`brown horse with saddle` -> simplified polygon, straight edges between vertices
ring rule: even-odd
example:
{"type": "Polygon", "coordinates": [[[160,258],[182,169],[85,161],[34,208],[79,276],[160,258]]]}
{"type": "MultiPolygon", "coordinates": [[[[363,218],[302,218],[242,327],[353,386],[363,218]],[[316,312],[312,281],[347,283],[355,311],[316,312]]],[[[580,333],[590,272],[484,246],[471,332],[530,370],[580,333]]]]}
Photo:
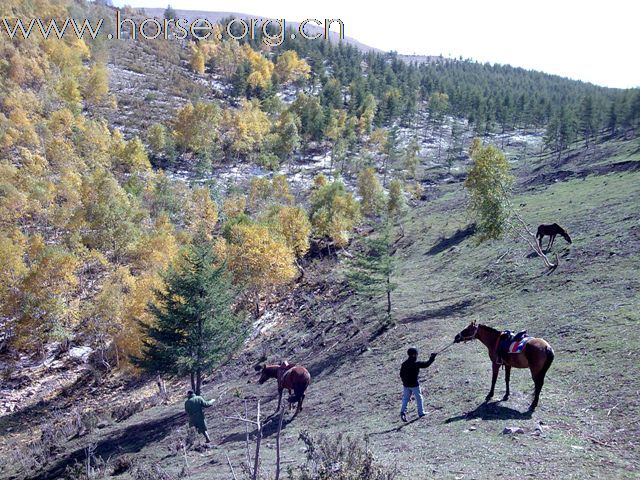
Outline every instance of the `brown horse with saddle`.
{"type": "Polygon", "coordinates": [[[277,365],[264,365],[261,370],[261,375],[258,382],[263,385],[268,379],[275,378],[277,379],[279,397],[276,412],[279,411],[281,405],[283,392],[286,389],[289,393],[289,410],[291,410],[293,404],[297,402],[296,414],[302,411],[302,407],[305,396],[305,392],[311,381],[311,376],[306,368],[284,361],[277,365]]]}
{"type": "Polygon", "coordinates": [[[455,336],[454,343],[465,342],[478,339],[487,347],[492,364],[492,381],[491,388],[486,398],[486,402],[493,397],[495,385],[501,364],[505,367],[506,392],[502,400],[507,401],[510,393],[509,386],[511,368],[529,368],[535,385],[534,399],[530,406],[529,410],[534,411],[538,404],[540,393],[544,383],[545,376],[554,359],[554,351],[548,342],[541,338],[529,337],[522,331],[519,338],[505,337],[505,333],[490,327],[473,322],[455,336]],[[503,343],[508,344],[504,350],[501,348],[503,343]]]}

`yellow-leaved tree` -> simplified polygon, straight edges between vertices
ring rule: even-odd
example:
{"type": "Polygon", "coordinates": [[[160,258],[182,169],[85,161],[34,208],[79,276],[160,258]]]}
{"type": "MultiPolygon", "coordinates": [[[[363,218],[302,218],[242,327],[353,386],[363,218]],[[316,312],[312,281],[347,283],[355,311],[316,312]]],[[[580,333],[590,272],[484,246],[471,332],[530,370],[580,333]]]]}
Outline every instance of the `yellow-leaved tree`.
{"type": "Polygon", "coordinates": [[[283,238],[286,244],[293,252],[297,258],[301,258],[308,252],[310,247],[311,223],[306,212],[302,207],[296,206],[276,206],[270,210],[268,217],[268,224],[270,229],[274,234],[283,238]]]}
{"type": "Polygon", "coordinates": [[[229,152],[237,158],[241,156],[248,156],[256,150],[261,144],[270,130],[271,124],[267,115],[261,110],[258,102],[243,100],[239,109],[228,109],[224,111],[222,122],[223,130],[223,138],[229,152]]]}
{"type": "Polygon", "coordinates": [[[223,212],[226,218],[229,219],[237,217],[245,213],[247,201],[245,196],[236,193],[226,197],[223,203],[223,212]]]}
{"type": "MultiPolygon", "coordinates": [[[[98,348],[102,365],[108,369],[114,366],[120,367],[121,353],[116,342],[114,342],[114,362],[113,366],[109,353],[112,339],[122,333],[125,326],[125,320],[127,304],[127,298],[136,282],[128,267],[120,266],[105,279],[99,292],[88,304],[83,316],[87,327],[87,331],[92,337],[98,348]]],[[[127,329],[127,335],[135,334],[127,329]]]]}
{"type": "Polygon", "coordinates": [[[218,219],[218,209],[216,204],[211,197],[210,190],[206,187],[193,189],[186,219],[190,232],[194,234],[199,231],[210,237],[218,219]]]}
{"type": "Polygon", "coordinates": [[[21,295],[20,287],[24,278],[28,271],[24,258],[26,246],[26,239],[19,231],[15,231],[13,235],[7,235],[0,233],[0,315],[6,319],[0,338],[0,350],[7,343],[11,341],[15,333],[15,320],[20,303],[21,295]]]}
{"type": "Polygon", "coordinates": [[[358,193],[360,197],[362,213],[367,216],[374,216],[379,214],[384,204],[384,192],[375,171],[371,166],[360,171],[357,181],[358,193]]]}
{"type": "Polygon", "coordinates": [[[300,59],[296,51],[293,50],[289,50],[284,52],[279,56],[275,67],[275,71],[280,83],[286,84],[308,79],[311,71],[310,67],[304,59],[300,59]]]}
{"type": "Polygon", "coordinates": [[[287,283],[295,277],[296,271],[293,250],[282,241],[274,237],[266,226],[250,223],[239,223],[231,228],[227,249],[229,268],[233,274],[235,283],[246,288],[249,295],[254,299],[256,317],[260,315],[260,294],[268,295],[274,287],[287,283]]]}
{"type": "Polygon", "coordinates": [[[147,154],[143,144],[137,136],[125,143],[117,155],[117,167],[121,168],[126,173],[142,173],[151,170],[151,165],[147,154]]]}
{"type": "Polygon", "coordinates": [[[247,82],[250,87],[254,89],[267,89],[271,84],[271,79],[274,69],[274,64],[259,52],[254,50],[246,43],[243,47],[243,52],[244,56],[251,66],[251,72],[247,78],[247,82]]]}
{"type": "Polygon", "coordinates": [[[86,82],[84,86],[84,97],[87,102],[91,104],[99,104],[106,98],[109,92],[108,73],[106,66],[102,63],[96,62],[91,65],[87,74],[86,82]]]}
{"type": "Polygon", "coordinates": [[[80,263],[72,254],[58,246],[45,246],[40,236],[36,235],[29,242],[29,271],[21,282],[20,317],[17,327],[17,344],[22,347],[34,348],[43,353],[44,343],[54,340],[64,342],[70,339],[79,318],[79,304],[74,294],[79,282],[75,272],[80,263]]]}
{"type": "Polygon", "coordinates": [[[322,184],[327,180],[320,176],[314,183],[323,185],[315,188],[311,196],[311,208],[310,212],[313,229],[315,235],[333,242],[334,246],[343,247],[348,244],[351,232],[361,217],[359,204],[351,193],[347,191],[343,183],[337,180],[333,182],[322,184]]]}
{"type": "Polygon", "coordinates": [[[190,58],[189,61],[191,68],[195,73],[202,74],[205,72],[205,57],[203,52],[199,49],[195,43],[191,43],[190,48],[189,54],[190,58]]]}
{"type": "Polygon", "coordinates": [[[190,151],[199,154],[205,154],[210,151],[217,137],[217,129],[220,116],[219,108],[213,103],[198,102],[194,105],[189,102],[177,112],[173,124],[173,132],[175,139],[176,145],[183,150],[190,151]]]}

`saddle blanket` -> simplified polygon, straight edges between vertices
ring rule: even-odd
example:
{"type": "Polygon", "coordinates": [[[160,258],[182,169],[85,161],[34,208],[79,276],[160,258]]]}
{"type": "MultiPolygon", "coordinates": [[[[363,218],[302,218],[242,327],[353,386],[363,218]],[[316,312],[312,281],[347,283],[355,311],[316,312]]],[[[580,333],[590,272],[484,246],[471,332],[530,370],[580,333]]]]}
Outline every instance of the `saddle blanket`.
{"type": "Polygon", "coordinates": [[[530,339],[530,337],[526,337],[522,339],[511,343],[508,349],[508,353],[521,353],[524,348],[526,344],[530,339]]]}

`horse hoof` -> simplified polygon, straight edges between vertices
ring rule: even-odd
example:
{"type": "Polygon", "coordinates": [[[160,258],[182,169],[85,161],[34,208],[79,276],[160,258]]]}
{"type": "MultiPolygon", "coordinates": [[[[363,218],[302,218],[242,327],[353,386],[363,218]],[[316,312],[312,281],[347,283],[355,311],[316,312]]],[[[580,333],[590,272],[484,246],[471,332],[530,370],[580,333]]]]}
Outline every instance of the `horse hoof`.
{"type": "Polygon", "coordinates": [[[502,401],[508,401],[509,397],[509,395],[504,395],[502,399],[502,401]]]}

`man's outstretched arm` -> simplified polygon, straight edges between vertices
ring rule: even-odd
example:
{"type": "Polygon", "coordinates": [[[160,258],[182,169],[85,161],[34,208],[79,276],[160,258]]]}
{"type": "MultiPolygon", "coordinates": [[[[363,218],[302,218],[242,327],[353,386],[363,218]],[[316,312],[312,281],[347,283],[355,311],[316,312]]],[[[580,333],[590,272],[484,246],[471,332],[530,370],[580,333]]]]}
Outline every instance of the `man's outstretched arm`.
{"type": "Polygon", "coordinates": [[[424,362],[416,362],[416,366],[419,368],[426,368],[430,366],[434,361],[437,355],[436,353],[432,353],[428,361],[424,362]]]}

